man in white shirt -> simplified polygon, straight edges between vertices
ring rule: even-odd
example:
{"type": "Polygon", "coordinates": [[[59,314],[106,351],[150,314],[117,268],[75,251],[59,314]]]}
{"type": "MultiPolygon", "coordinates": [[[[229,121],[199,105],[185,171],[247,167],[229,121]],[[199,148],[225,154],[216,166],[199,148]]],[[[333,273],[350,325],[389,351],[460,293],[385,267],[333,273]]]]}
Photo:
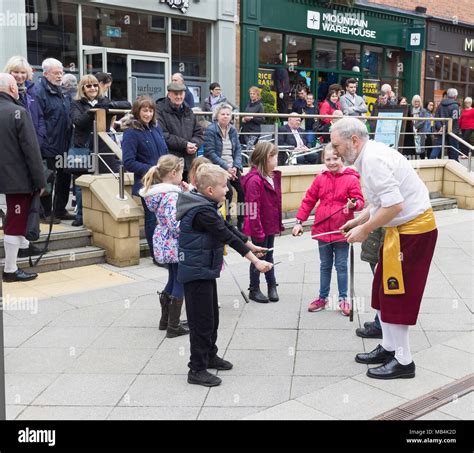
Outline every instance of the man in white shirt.
{"type": "Polygon", "coordinates": [[[362,97],[356,94],[357,88],[357,79],[351,78],[346,81],[346,93],[340,97],[340,104],[344,115],[349,116],[360,116],[364,114],[368,111],[367,105],[362,97]]]}
{"type": "Polygon", "coordinates": [[[369,353],[356,354],[355,360],[360,363],[383,365],[368,370],[367,375],[372,378],[382,379],[413,378],[415,374],[415,365],[412,359],[409,342],[408,326],[416,323],[437,238],[437,230],[427,188],[418,176],[408,160],[397,151],[383,144],[368,140],[368,134],[365,125],[358,119],[347,117],[338,121],[331,129],[331,141],[335,154],[341,156],[349,166],[353,164],[361,175],[370,204],[357,219],[351,220],[340,228],[345,230],[348,243],[363,242],[370,232],[380,227],[385,227],[385,239],[374,277],[372,291],[372,307],[377,310],[382,326],[382,344],[369,353]]]}

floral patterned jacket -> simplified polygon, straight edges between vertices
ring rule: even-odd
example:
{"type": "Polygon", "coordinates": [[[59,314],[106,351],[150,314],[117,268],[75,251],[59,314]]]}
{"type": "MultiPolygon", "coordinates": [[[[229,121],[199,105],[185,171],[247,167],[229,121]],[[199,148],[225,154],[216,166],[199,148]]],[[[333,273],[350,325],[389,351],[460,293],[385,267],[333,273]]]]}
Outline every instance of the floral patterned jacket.
{"type": "Polygon", "coordinates": [[[156,214],[157,224],[153,237],[153,243],[154,255],[157,262],[162,263],[178,263],[178,248],[179,226],[180,222],[176,220],[176,204],[178,195],[181,191],[181,187],[171,184],[160,183],[152,186],[148,191],[140,190],[140,194],[145,200],[148,209],[156,214]]]}

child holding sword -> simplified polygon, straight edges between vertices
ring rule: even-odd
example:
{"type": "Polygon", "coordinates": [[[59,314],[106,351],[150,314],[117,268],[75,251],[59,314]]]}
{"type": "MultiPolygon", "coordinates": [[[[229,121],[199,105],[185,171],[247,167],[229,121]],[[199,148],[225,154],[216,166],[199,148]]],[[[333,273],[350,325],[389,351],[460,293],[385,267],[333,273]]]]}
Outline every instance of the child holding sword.
{"type": "Polygon", "coordinates": [[[316,176],[311,186],[306,193],[296,217],[297,220],[292,232],[293,236],[299,236],[303,234],[302,223],[307,220],[312,210],[318,201],[320,202],[315,215],[315,219],[312,229],[312,235],[317,237],[319,247],[320,263],[320,286],[319,297],[309,304],[308,311],[313,312],[323,310],[328,302],[332,268],[334,263],[337,273],[339,296],[339,307],[343,315],[348,316],[350,311],[350,306],[347,300],[348,274],[347,267],[349,245],[343,234],[337,231],[341,226],[354,217],[354,210],[361,210],[364,206],[364,200],[361,190],[358,173],[354,170],[343,166],[341,158],[334,155],[331,144],[327,144],[323,152],[322,158],[326,168],[322,173],[316,176]]]}

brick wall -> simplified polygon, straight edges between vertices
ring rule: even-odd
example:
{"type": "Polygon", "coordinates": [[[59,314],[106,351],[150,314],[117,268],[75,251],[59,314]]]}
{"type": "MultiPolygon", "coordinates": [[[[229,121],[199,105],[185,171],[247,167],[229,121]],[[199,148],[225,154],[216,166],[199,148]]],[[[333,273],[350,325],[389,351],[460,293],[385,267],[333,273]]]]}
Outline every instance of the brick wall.
{"type": "Polygon", "coordinates": [[[460,21],[474,24],[474,5],[472,0],[369,0],[369,3],[391,6],[411,12],[415,11],[416,6],[422,6],[427,8],[427,14],[429,15],[451,19],[454,15],[460,21]]]}

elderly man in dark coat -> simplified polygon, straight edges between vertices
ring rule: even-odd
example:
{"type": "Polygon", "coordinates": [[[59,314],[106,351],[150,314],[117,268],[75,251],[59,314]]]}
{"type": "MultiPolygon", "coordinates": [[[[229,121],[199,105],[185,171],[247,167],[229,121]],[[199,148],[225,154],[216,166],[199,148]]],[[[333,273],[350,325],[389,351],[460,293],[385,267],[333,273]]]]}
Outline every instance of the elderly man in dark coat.
{"type": "Polygon", "coordinates": [[[186,88],[185,85],[178,83],[170,83],[167,88],[168,92],[168,96],[157,101],[157,112],[158,122],[162,129],[169,152],[185,159],[185,171],[182,178],[185,179],[198,150],[203,143],[203,133],[202,128],[198,125],[197,120],[193,112],[184,101],[186,88]]]}
{"type": "Polygon", "coordinates": [[[20,248],[27,248],[29,244],[25,237],[28,215],[33,193],[37,191],[42,191],[46,184],[44,176],[40,150],[32,120],[29,114],[19,101],[18,87],[15,80],[11,75],[2,73],[0,77],[0,137],[2,137],[2,145],[0,149],[0,193],[6,194],[7,214],[4,229],[5,262],[3,276],[3,282],[27,281],[36,278],[37,274],[24,272],[18,268],[16,262],[20,248]]]}

